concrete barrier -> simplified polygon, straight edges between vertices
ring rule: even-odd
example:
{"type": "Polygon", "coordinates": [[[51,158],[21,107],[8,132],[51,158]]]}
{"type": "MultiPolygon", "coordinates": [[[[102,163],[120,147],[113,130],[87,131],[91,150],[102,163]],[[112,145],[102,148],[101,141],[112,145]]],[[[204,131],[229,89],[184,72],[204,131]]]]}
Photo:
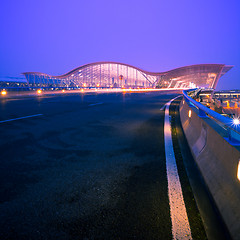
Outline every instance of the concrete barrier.
{"type": "Polygon", "coordinates": [[[240,158],[240,147],[231,145],[226,139],[228,135],[227,132],[214,121],[207,117],[200,117],[199,114],[198,109],[188,103],[183,99],[180,105],[180,116],[183,129],[194,158],[208,187],[210,192],[223,219],[233,239],[240,240],[240,182],[237,177],[237,170],[240,158]],[[188,113],[190,109],[191,114],[188,113]]]}

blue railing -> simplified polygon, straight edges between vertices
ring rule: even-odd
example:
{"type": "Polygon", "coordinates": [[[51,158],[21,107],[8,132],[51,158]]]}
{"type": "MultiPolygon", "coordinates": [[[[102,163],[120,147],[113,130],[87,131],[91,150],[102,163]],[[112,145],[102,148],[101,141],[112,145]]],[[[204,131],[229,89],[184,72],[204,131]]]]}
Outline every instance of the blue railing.
{"type": "Polygon", "coordinates": [[[208,117],[208,116],[212,118],[217,122],[224,126],[228,132],[228,137],[231,142],[236,142],[237,140],[240,144],[240,124],[236,124],[234,123],[234,119],[227,117],[224,116],[214,111],[207,107],[196,101],[188,95],[188,92],[193,92],[197,90],[198,89],[193,89],[189,90],[183,90],[183,93],[185,101],[190,103],[199,110],[199,117],[208,117]]]}

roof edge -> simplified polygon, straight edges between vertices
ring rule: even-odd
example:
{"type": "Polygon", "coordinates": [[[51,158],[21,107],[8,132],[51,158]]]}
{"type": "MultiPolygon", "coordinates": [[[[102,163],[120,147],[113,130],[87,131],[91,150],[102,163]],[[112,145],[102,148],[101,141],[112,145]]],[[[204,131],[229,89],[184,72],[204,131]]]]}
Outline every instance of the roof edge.
{"type": "Polygon", "coordinates": [[[152,72],[146,71],[142,69],[129,64],[122,63],[118,62],[108,61],[104,61],[100,62],[95,62],[82,65],[64,74],[56,76],[43,73],[39,72],[26,72],[20,73],[24,75],[29,74],[36,74],[48,76],[56,78],[64,78],[73,73],[83,68],[90,66],[104,64],[117,64],[126,66],[131,67],[146,74],[155,75],[164,75],[168,73],[176,70],[183,69],[191,67],[206,66],[218,66],[224,68],[226,68],[227,66],[228,70],[226,72],[230,70],[233,66],[234,65],[216,64],[211,64],[213,63],[207,64],[197,64],[189,65],[181,67],[175,68],[174,69],[162,72],[152,72]]]}

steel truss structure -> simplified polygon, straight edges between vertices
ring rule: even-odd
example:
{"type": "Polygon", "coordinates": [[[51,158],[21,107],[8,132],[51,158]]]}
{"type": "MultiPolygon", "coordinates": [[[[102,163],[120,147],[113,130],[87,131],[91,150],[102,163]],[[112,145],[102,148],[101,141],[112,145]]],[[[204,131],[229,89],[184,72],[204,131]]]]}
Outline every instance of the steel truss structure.
{"type": "Polygon", "coordinates": [[[36,72],[27,72],[23,73],[25,76],[28,84],[30,88],[94,88],[98,87],[103,88],[118,88],[122,87],[127,88],[186,88],[198,87],[215,88],[220,77],[233,67],[222,64],[204,64],[192,65],[179,68],[164,72],[149,72],[133,66],[126,64],[114,62],[97,62],[95,63],[87,64],[74,69],[71,71],[65,74],[57,76],[52,76],[47,74],[36,72]]]}

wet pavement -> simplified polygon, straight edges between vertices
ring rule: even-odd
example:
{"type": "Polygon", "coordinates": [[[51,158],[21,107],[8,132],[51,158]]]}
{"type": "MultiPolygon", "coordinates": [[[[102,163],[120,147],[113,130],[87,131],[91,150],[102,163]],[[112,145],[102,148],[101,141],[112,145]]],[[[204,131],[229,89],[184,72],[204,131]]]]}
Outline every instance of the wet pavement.
{"type": "Polygon", "coordinates": [[[38,114],[43,114],[33,118],[28,118],[0,124],[0,154],[1,158],[0,177],[0,239],[168,239],[172,239],[170,214],[167,190],[167,182],[163,131],[164,111],[159,111],[162,106],[180,92],[120,93],[86,93],[31,97],[16,100],[12,99],[1,100],[0,107],[0,121],[38,114]]]}

